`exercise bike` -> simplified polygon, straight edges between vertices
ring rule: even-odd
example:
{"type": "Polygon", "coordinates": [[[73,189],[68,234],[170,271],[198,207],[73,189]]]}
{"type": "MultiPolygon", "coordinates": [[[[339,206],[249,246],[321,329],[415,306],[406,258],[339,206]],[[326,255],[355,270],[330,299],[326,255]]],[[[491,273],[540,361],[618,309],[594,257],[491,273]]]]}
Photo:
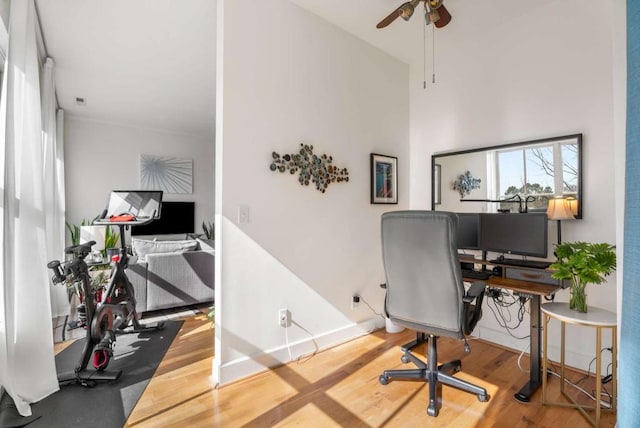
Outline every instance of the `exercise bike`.
{"type": "MultiPolygon", "coordinates": [[[[116,339],[116,332],[125,333],[136,333],[163,329],[163,321],[151,326],[145,326],[139,323],[136,308],[135,292],[126,274],[129,260],[125,242],[125,228],[133,224],[144,224],[159,217],[159,201],[158,208],[149,218],[136,219],[132,214],[123,219],[107,215],[107,210],[103,211],[102,219],[93,223],[100,225],[117,226],[120,231],[121,246],[118,254],[112,257],[110,279],[105,291],[101,293],[91,288],[91,278],[89,274],[89,266],[85,260],[91,252],[95,241],[65,248],[65,254],[73,255],[73,259],[65,263],[55,260],[48,263],[47,267],[53,271],[53,282],[57,284],[69,280],[77,284],[83,295],[83,315],[86,331],[86,338],[81,356],[73,372],[59,374],[58,379],[60,384],[76,383],[91,387],[99,381],[115,381],[121,376],[122,371],[105,371],[113,355],[113,349],[116,339]],[[86,369],[90,360],[93,360],[94,371],[86,369]]],[[[139,194],[151,192],[127,192],[139,194]]]]}

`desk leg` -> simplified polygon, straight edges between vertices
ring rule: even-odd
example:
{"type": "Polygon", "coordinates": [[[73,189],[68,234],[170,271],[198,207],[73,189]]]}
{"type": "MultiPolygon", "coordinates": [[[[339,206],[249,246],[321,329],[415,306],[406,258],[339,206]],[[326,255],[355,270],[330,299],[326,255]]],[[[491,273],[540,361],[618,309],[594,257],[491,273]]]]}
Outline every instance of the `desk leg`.
{"type": "Polygon", "coordinates": [[[541,384],[541,331],[540,327],[541,321],[541,313],[540,309],[541,299],[539,295],[532,295],[530,302],[530,380],[514,396],[519,402],[529,402],[531,397],[541,384]]]}

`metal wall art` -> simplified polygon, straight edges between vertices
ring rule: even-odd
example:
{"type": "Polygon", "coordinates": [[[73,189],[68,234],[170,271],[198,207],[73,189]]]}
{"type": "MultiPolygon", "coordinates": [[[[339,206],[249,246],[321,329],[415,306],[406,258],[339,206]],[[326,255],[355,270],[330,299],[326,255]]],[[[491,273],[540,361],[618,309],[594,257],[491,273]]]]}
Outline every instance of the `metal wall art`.
{"type": "Polygon", "coordinates": [[[481,179],[474,178],[468,170],[464,174],[460,174],[456,180],[452,184],[452,189],[459,192],[461,199],[465,196],[470,194],[472,190],[480,188],[481,179]]]}
{"type": "Polygon", "coordinates": [[[270,166],[271,171],[283,173],[287,170],[292,175],[299,171],[298,181],[302,185],[308,185],[312,181],[315,185],[317,190],[324,193],[330,183],[337,182],[349,182],[349,176],[347,168],[339,168],[333,165],[333,158],[324,154],[320,156],[313,153],[313,145],[300,144],[298,153],[281,155],[275,152],[272,153],[272,160],[270,166]]]}

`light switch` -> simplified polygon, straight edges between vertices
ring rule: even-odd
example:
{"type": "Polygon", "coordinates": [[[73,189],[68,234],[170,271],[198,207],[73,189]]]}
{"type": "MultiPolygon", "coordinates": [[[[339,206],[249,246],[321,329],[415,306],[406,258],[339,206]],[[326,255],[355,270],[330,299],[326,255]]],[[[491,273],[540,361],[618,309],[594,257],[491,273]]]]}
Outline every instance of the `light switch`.
{"type": "Polygon", "coordinates": [[[249,207],[245,205],[242,205],[238,207],[238,224],[248,224],[250,219],[249,214],[249,207]]]}

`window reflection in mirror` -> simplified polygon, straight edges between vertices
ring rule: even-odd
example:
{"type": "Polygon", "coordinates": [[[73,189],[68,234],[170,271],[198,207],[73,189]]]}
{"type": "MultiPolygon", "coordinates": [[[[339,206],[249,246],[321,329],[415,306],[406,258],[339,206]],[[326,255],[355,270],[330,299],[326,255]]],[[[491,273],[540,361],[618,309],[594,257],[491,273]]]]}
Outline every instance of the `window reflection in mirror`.
{"type": "Polygon", "coordinates": [[[545,211],[549,199],[558,196],[576,199],[576,218],[582,218],[581,165],[581,150],[582,134],[573,135],[446,153],[432,155],[432,195],[436,195],[432,200],[432,209],[460,212],[516,212],[524,210],[525,206],[529,212],[545,211]],[[480,180],[479,185],[461,192],[459,179],[462,175],[467,179],[480,180]],[[454,190],[454,184],[458,180],[457,190],[454,190]],[[509,202],[487,202],[488,200],[509,202]]]}

